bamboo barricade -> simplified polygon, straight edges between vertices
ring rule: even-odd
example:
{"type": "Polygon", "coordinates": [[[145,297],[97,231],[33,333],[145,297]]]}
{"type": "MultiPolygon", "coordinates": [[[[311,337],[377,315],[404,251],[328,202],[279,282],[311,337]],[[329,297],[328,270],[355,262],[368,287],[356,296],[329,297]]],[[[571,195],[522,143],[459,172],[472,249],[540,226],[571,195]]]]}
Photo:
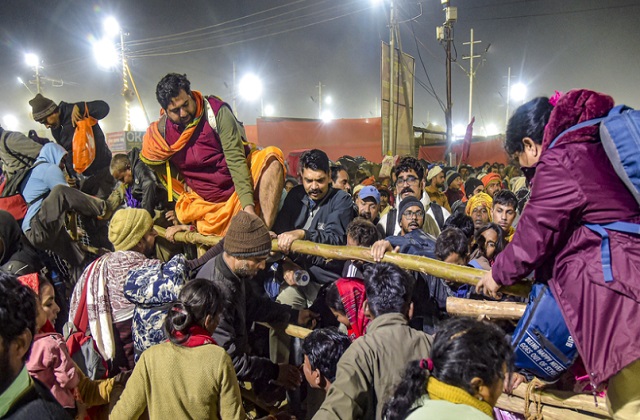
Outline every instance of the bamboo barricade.
{"type": "MultiPolygon", "coordinates": [[[[562,420],[605,419],[609,418],[605,400],[597,397],[598,404],[596,408],[593,396],[584,394],[574,394],[566,391],[529,389],[528,384],[522,383],[510,395],[503,394],[498,401],[496,407],[523,415],[541,413],[545,419],[554,420],[562,420]]],[[[312,330],[291,324],[286,327],[285,331],[289,336],[304,339],[312,330]]],[[[264,323],[258,323],[268,328],[273,329],[271,325],[264,323]]]]}
{"type": "Polygon", "coordinates": [[[490,319],[519,320],[523,315],[526,308],[526,304],[510,302],[499,302],[480,300],[475,300],[460,298],[448,297],[446,303],[446,309],[447,313],[457,316],[474,317],[481,317],[485,316],[490,319]]]}
{"type": "MultiPolygon", "coordinates": [[[[388,252],[381,261],[395,264],[402,268],[427,274],[454,282],[467,284],[475,286],[485,273],[483,270],[451,264],[420,256],[388,252]]],[[[302,240],[295,240],[291,246],[291,251],[304,254],[318,256],[328,259],[345,260],[359,260],[373,263],[369,248],[359,247],[325,245],[302,240]]],[[[175,234],[175,241],[208,246],[216,245],[221,239],[220,237],[207,236],[192,232],[180,232],[175,234]]],[[[526,283],[519,283],[512,286],[503,287],[500,292],[511,295],[525,297],[529,296],[530,285],[526,283]]],[[[165,229],[155,225],[155,230],[159,235],[164,236],[165,229]]],[[[272,251],[279,251],[276,240],[273,240],[272,251]]]]}
{"type": "MultiPolygon", "coordinates": [[[[605,401],[600,397],[596,408],[592,396],[552,390],[529,390],[528,384],[522,384],[509,395],[502,394],[496,406],[507,411],[534,416],[538,413],[550,420],[576,420],[597,418],[602,419],[609,418],[605,401]]],[[[447,280],[465,284],[476,285],[484,273],[482,270],[454,265],[420,256],[406,255],[391,252],[384,255],[383,262],[393,263],[402,268],[429,274],[447,280]]],[[[521,317],[526,305],[502,302],[474,301],[465,299],[447,298],[447,312],[457,315],[468,316],[484,315],[496,319],[517,319],[521,317]],[[467,310],[460,309],[459,301],[464,301],[467,310]]],[[[326,245],[299,240],[292,243],[291,250],[294,252],[318,256],[329,259],[346,260],[352,259],[373,262],[368,248],[326,245]]],[[[175,241],[203,246],[214,246],[220,242],[221,237],[207,236],[192,232],[179,232],[174,236],[175,241]]],[[[524,297],[528,296],[531,286],[525,282],[500,289],[503,293],[524,297]]],[[[303,339],[312,331],[306,328],[290,324],[285,327],[285,333],[293,337],[303,339]]],[[[165,229],[155,225],[156,232],[164,237],[165,229]]],[[[278,251],[277,241],[273,240],[272,249],[278,251]]],[[[273,329],[271,325],[264,323],[259,323],[265,327],[273,329]]]]}

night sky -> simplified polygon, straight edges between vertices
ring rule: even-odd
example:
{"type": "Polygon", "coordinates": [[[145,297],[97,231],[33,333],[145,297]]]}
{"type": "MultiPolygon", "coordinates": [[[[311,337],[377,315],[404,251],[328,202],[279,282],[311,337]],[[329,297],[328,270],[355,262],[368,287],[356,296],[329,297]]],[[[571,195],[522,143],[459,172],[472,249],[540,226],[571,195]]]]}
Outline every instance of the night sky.
{"type": "MultiPolygon", "coordinates": [[[[55,101],[106,100],[111,106],[111,114],[102,122],[106,131],[120,131],[124,124],[121,73],[97,69],[89,40],[101,38],[103,18],[114,15],[124,29],[131,69],[150,117],[156,119],[159,107],[155,99],[155,85],[166,72],[187,73],[193,88],[232,101],[232,66],[235,61],[238,77],[252,71],[264,80],[264,104],[274,106],[277,116],[309,118],[318,117],[318,82],[323,83],[323,92],[334,100],[328,107],[337,118],[360,118],[380,115],[380,41],[388,41],[388,0],[376,6],[369,0],[202,0],[170,1],[158,0],[100,1],[6,0],[0,1],[0,95],[0,123],[7,114],[18,118],[20,131],[42,127],[28,119],[30,93],[16,79],[34,79],[24,60],[24,52],[35,52],[41,59],[44,76],[64,81],[62,88],[44,84],[43,93],[55,101]]],[[[491,44],[482,66],[478,67],[474,93],[474,111],[477,131],[490,124],[504,127],[507,69],[511,66],[512,84],[521,81],[528,85],[528,98],[583,86],[611,94],[619,102],[640,108],[640,0],[452,0],[451,5],[458,7],[458,21],[454,24],[456,62],[468,69],[468,45],[470,28],[474,28],[477,54],[491,44]]],[[[403,50],[416,58],[414,126],[424,126],[430,122],[444,123],[444,114],[437,102],[420,84],[432,83],[438,96],[445,101],[445,52],[434,36],[445,17],[439,0],[411,1],[394,0],[398,8],[403,50]]],[[[467,124],[469,83],[465,73],[453,63],[453,124],[467,124]]],[[[239,118],[252,125],[260,112],[260,102],[249,103],[238,99],[239,118]]]]}

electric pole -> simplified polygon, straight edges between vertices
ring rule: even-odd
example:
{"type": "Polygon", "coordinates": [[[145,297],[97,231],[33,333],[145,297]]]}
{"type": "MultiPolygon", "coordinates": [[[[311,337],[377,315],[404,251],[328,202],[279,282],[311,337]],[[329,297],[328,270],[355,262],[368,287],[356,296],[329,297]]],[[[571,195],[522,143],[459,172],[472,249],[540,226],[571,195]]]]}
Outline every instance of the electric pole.
{"type": "Polygon", "coordinates": [[[508,124],[509,119],[510,105],[510,99],[511,83],[510,85],[511,77],[511,69],[512,68],[508,67],[507,84],[506,105],[506,109],[505,128],[505,134],[506,132],[506,128],[508,124]]]}
{"type": "Polygon", "coordinates": [[[323,99],[322,94],[322,86],[323,86],[321,82],[319,82],[316,86],[318,89],[318,109],[319,107],[318,114],[318,118],[322,118],[322,103],[323,99]]]}
{"type": "Polygon", "coordinates": [[[127,59],[125,51],[125,46],[124,39],[125,35],[123,30],[121,28],[120,33],[120,45],[121,53],[122,67],[123,89],[122,94],[124,98],[125,106],[125,122],[124,131],[131,131],[131,119],[130,114],[129,95],[130,93],[128,83],[128,70],[127,59]]]}
{"type": "Polygon", "coordinates": [[[482,55],[474,55],[474,45],[483,42],[481,41],[474,41],[474,32],[473,27],[470,31],[470,42],[463,43],[463,45],[470,45],[470,56],[463,56],[463,60],[469,59],[469,70],[468,74],[470,82],[469,89],[469,113],[468,120],[470,124],[473,116],[472,113],[473,89],[473,85],[475,74],[475,69],[473,63],[474,58],[480,58],[482,55]]]}
{"type": "MultiPolygon", "coordinates": [[[[445,13],[445,20],[444,25],[436,29],[437,38],[440,42],[444,42],[446,54],[446,73],[447,95],[447,102],[445,111],[446,129],[446,136],[448,147],[450,147],[453,139],[452,136],[452,94],[451,73],[452,55],[453,33],[453,25],[457,18],[457,7],[453,7],[449,6],[449,0],[441,0],[444,7],[443,10],[445,13]]],[[[450,154],[449,159],[451,165],[452,162],[452,157],[450,154]]]]}
{"type": "Polygon", "coordinates": [[[395,25],[394,0],[390,0],[390,21],[389,25],[390,29],[389,52],[389,70],[390,68],[389,77],[389,107],[388,140],[388,151],[391,155],[395,155],[395,122],[395,114],[394,110],[395,106],[395,72],[395,25]]]}

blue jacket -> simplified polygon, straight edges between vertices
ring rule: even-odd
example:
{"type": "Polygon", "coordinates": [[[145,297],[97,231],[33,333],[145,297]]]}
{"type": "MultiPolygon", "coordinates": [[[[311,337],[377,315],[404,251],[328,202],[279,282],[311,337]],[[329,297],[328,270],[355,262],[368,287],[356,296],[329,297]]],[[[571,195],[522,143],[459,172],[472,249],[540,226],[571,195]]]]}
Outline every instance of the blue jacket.
{"type": "Polygon", "coordinates": [[[42,202],[53,188],[58,185],[68,185],[62,170],[59,165],[67,153],[63,147],[55,143],[49,143],[43,146],[34,164],[35,165],[21,189],[22,194],[26,202],[29,203],[36,199],[29,207],[22,224],[22,230],[25,232],[30,230],[30,221],[41,208],[42,202]]]}

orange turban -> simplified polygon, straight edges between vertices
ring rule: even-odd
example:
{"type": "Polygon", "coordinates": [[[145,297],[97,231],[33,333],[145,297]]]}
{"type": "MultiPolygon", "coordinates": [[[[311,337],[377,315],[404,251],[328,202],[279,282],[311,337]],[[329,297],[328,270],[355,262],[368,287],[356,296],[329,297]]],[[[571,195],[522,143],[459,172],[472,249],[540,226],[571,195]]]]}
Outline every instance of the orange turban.
{"type": "Polygon", "coordinates": [[[500,183],[503,181],[502,180],[499,174],[495,173],[488,173],[490,174],[485,175],[481,180],[485,188],[491,183],[496,182],[500,183]]]}

